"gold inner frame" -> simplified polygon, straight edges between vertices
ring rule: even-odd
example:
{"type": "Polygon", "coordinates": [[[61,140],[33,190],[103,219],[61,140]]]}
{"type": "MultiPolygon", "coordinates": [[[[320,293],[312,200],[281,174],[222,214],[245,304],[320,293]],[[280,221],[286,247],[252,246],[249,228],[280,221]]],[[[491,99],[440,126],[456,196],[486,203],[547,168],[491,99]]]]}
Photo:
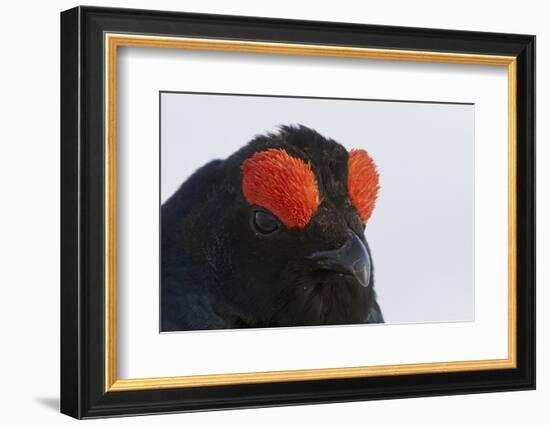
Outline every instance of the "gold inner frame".
{"type": "Polygon", "coordinates": [[[105,391],[121,391],[242,384],[398,375],[503,369],[516,368],[516,254],[517,250],[516,227],[516,57],[504,56],[350,47],[209,39],[169,37],[105,33],[105,40],[105,172],[105,319],[105,391]],[[116,289],[117,264],[116,245],[116,162],[117,50],[118,46],[125,46],[257,53],[403,61],[502,66],[507,67],[508,77],[508,357],[504,359],[424,363],[353,367],[274,371],[165,377],[117,379],[116,364],[117,360],[116,289]]]}

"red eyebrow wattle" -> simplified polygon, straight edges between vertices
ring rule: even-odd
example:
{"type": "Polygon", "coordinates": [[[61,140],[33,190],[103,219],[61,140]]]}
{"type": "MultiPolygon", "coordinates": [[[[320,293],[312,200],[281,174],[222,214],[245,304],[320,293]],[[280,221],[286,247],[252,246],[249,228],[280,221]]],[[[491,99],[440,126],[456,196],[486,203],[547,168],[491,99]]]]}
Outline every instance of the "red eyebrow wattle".
{"type": "Polygon", "coordinates": [[[379,187],[379,175],[373,160],[365,150],[359,149],[354,149],[349,152],[348,161],[348,181],[347,183],[349,196],[353,205],[358,212],[363,222],[366,223],[370,218],[376,203],[379,187]]]}
{"type": "Polygon", "coordinates": [[[297,227],[304,228],[309,222],[313,213],[317,211],[319,203],[319,195],[316,179],[310,164],[298,158],[292,157],[283,149],[268,149],[268,150],[256,153],[242,163],[243,176],[242,187],[244,196],[249,204],[261,206],[274,214],[289,228],[297,227]]]}

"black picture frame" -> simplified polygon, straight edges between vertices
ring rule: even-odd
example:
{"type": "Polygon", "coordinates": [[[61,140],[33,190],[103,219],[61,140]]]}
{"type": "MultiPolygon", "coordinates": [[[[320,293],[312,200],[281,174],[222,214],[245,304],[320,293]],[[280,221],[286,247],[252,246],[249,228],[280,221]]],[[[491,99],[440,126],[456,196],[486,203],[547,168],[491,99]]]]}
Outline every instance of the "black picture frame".
{"type": "Polygon", "coordinates": [[[61,13],[61,412],[76,418],[82,418],[318,403],[535,389],[535,37],[530,35],[441,30],[247,17],[88,7],[77,7],[61,13]],[[104,257],[104,193],[105,183],[104,144],[104,36],[105,32],[152,34],[158,35],[339,46],[514,56],[517,62],[517,270],[517,367],[510,369],[300,381],[129,391],[105,391],[104,257]]]}

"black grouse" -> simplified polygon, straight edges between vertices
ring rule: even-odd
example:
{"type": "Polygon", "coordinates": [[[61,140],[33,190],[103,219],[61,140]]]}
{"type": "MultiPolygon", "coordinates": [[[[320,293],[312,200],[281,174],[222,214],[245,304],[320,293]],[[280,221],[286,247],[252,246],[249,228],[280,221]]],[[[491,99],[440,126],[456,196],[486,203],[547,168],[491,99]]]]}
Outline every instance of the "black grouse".
{"type": "Polygon", "coordinates": [[[161,207],[161,331],[258,327],[382,323],[383,319],[374,288],[373,264],[369,247],[364,235],[365,226],[373,210],[379,188],[377,167],[365,150],[348,150],[306,126],[281,126],[278,132],[258,136],[225,160],[215,160],[203,166],[190,176],[161,207]]]}

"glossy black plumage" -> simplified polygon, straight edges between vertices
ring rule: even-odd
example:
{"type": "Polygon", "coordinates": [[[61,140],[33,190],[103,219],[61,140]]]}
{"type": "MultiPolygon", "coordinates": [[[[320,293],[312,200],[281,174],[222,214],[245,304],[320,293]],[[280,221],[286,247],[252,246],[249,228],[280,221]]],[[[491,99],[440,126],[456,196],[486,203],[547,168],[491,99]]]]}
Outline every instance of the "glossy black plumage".
{"type": "Polygon", "coordinates": [[[349,199],[346,186],[348,153],[342,145],[304,126],[282,126],[279,132],[258,136],[225,160],[215,160],[198,169],[162,206],[161,291],[161,331],[253,327],[321,325],[330,324],[379,323],[383,320],[374,289],[373,261],[364,234],[364,226],[349,199]],[[255,212],[262,209],[248,203],[242,193],[242,163],[253,154],[271,148],[283,148],[291,155],[311,163],[322,201],[307,227],[287,229],[283,224],[273,234],[264,234],[253,226],[255,212]],[[312,253],[331,252],[346,244],[351,232],[361,240],[368,256],[366,275],[368,280],[360,284],[354,275],[321,267],[312,260],[312,253]]]}

